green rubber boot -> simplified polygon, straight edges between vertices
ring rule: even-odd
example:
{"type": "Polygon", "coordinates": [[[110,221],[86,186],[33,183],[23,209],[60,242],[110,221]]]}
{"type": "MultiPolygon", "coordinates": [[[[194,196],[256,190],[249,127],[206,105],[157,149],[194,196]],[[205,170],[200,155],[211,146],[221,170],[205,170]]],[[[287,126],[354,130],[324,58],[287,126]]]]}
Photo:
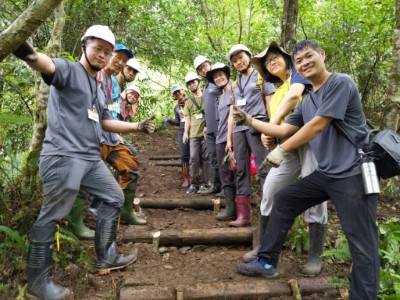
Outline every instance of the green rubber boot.
{"type": "Polygon", "coordinates": [[[78,196],[77,197],[74,205],[72,208],[68,217],[68,224],[67,228],[79,239],[94,239],[95,234],[94,230],[92,230],[85,225],[83,221],[84,216],[84,212],[85,202],[86,200],[78,196]]]}
{"type": "Polygon", "coordinates": [[[129,190],[124,190],[125,201],[121,209],[121,222],[130,224],[131,225],[143,225],[147,224],[147,220],[141,217],[137,216],[135,212],[133,210],[133,204],[135,196],[135,191],[129,190]]]}

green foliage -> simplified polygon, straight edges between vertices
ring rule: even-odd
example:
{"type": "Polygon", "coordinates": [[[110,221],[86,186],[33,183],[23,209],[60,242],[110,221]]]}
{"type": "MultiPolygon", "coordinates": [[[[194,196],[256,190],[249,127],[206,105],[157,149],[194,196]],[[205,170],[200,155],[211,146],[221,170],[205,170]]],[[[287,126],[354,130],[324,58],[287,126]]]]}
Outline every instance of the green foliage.
{"type": "Polygon", "coordinates": [[[339,232],[336,238],[335,245],[333,248],[325,250],[322,256],[326,259],[332,262],[338,260],[347,262],[351,261],[351,256],[347,240],[343,232],[339,232]]]}
{"type": "Polygon", "coordinates": [[[392,199],[396,200],[399,205],[400,203],[400,190],[399,188],[400,184],[398,178],[394,177],[387,180],[382,191],[382,195],[383,197],[392,199]]]}
{"type": "Polygon", "coordinates": [[[400,250],[400,218],[392,218],[379,226],[379,251],[382,267],[381,272],[380,295],[379,293],[380,299],[400,299],[400,258],[399,254],[400,250]]]}
{"type": "Polygon", "coordinates": [[[13,230],[5,226],[1,225],[0,226],[0,233],[2,232],[8,237],[12,239],[8,241],[7,240],[0,245],[0,249],[2,249],[12,246],[10,247],[18,246],[18,247],[23,253],[25,255],[27,254],[28,248],[26,241],[26,239],[19,234],[19,232],[13,230]]]}
{"type": "Polygon", "coordinates": [[[288,234],[285,245],[290,249],[295,251],[297,255],[299,255],[303,252],[309,249],[309,236],[308,231],[305,230],[305,226],[304,222],[303,217],[302,215],[299,215],[295,220],[293,225],[288,234]]]}

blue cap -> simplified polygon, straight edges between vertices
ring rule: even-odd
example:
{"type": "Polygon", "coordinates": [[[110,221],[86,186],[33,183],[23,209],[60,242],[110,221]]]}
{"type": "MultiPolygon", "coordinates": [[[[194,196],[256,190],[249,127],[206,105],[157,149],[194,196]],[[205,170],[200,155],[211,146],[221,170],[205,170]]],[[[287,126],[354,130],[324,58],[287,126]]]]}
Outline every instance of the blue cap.
{"type": "Polygon", "coordinates": [[[172,86],[170,90],[171,92],[171,94],[173,94],[177,91],[182,90],[184,89],[178,84],[176,84],[172,86]]]}
{"type": "Polygon", "coordinates": [[[128,57],[128,59],[130,59],[134,57],[133,52],[127,47],[125,45],[116,43],[115,46],[114,52],[122,51],[126,53],[128,57]]]}

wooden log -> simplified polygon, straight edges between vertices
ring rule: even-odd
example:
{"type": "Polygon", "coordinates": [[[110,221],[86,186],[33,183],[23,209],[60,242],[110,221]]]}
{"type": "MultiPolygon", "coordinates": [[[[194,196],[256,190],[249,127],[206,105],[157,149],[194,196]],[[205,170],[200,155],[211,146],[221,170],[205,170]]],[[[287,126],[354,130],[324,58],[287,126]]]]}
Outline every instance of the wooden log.
{"type": "Polygon", "coordinates": [[[171,155],[167,156],[151,156],[150,155],[149,160],[173,160],[177,159],[175,160],[181,159],[181,156],[179,155],[171,155]]]}
{"type": "MultiPolygon", "coordinates": [[[[253,232],[253,228],[249,227],[244,227],[240,228],[223,228],[201,229],[175,230],[162,230],[158,242],[160,246],[175,245],[181,246],[182,245],[203,245],[240,244],[252,243],[253,232]]],[[[139,243],[153,243],[153,232],[143,231],[126,231],[124,234],[122,239],[124,243],[132,242],[139,243]]]]}
{"type": "Polygon", "coordinates": [[[158,161],[160,162],[156,162],[155,165],[158,166],[174,166],[181,167],[181,162],[170,162],[158,161]]]}
{"type": "MultiPolygon", "coordinates": [[[[176,198],[172,199],[160,198],[140,198],[140,206],[143,208],[154,208],[167,209],[186,208],[190,208],[198,210],[203,210],[214,209],[214,203],[212,199],[206,197],[198,198],[193,198],[187,197],[189,198],[176,198]]],[[[220,207],[225,207],[225,199],[220,199],[220,207]]]]}
{"type": "MultiPolygon", "coordinates": [[[[273,297],[286,296],[291,296],[293,293],[287,281],[279,280],[275,280],[271,281],[259,278],[246,281],[205,283],[200,283],[188,286],[168,287],[163,286],[127,287],[122,287],[119,300],[137,299],[135,300],[148,299],[158,300],[177,299],[179,297],[186,299],[265,299],[273,297]]],[[[325,278],[303,278],[297,279],[298,285],[302,296],[310,295],[316,293],[324,293],[335,288],[331,283],[332,279],[324,277],[325,278]]]]}

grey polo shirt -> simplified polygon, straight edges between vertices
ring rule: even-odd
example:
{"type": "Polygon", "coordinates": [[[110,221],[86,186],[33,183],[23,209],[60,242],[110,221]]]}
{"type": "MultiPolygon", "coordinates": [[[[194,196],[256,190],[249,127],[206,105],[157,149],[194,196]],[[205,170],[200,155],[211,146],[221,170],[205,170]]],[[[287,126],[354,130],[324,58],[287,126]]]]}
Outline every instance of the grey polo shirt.
{"type": "Polygon", "coordinates": [[[78,158],[88,160],[100,160],[99,144],[101,135],[101,119],[112,119],[106,105],[103,92],[97,88],[96,79],[90,76],[79,62],[70,62],[64,59],[53,59],[56,68],[54,76],[50,78],[42,74],[44,80],[50,87],[50,93],[48,101],[48,124],[42,150],[40,155],[58,155],[78,158]],[[94,107],[99,116],[99,123],[88,118],[88,110],[94,107]]]}
{"type": "Polygon", "coordinates": [[[217,101],[218,97],[222,94],[222,92],[214,83],[208,82],[205,86],[202,94],[202,98],[204,103],[205,109],[205,116],[206,120],[207,134],[214,133],[216,133],[218,129],[217,112],[217,101]]]}

